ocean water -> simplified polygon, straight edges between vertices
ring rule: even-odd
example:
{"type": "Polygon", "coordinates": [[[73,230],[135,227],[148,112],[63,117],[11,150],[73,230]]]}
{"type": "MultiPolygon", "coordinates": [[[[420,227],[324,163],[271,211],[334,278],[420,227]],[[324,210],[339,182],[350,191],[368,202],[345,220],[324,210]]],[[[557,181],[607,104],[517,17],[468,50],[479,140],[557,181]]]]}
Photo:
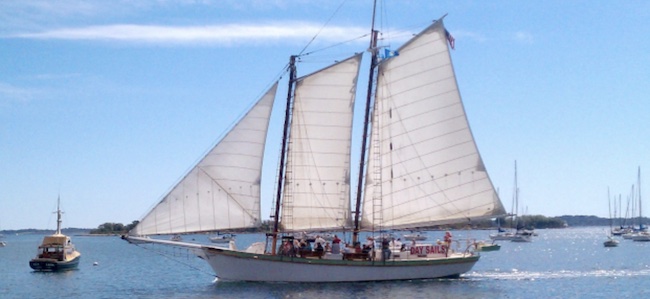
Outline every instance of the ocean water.
{"type": "MultiPolygon", "coordinates": [[[[42,273],[32,271],[28,264],[42,238],[38,235],[5,236],[6,247],[0,249],[0,298],[307,298],[581,298],[650,298],[650,288],[646,287],[650,277],[650,243],[622,240],[618,248],[603,248],[606,228],[598,227],[546,230],[540,230],[532,243],[499,242],[501,251],[482,253],[480,260],[471,271],[456,279],[441,279],[410,281],[362,283],[325,283],[317,284],[224,282],[216,281],[211,269],[205,262],[188,254],[186,250],[166,248],[163,252],[130,244],[117,237],[99,237],[73,236],[73,241],[82,255],[78,270],[59,273],[42,273]]],[[[489,231],[451,231],[456,238],[488,239],[489,231]]],[[[237,245],[242,248],[253,242],[260,235],[237,235],[237,245]]],[[[429,239],[442,238],[442,232],[428,232],[429,239]]],[[[188,237],[208,242],[205,234],[188,237]]]]}

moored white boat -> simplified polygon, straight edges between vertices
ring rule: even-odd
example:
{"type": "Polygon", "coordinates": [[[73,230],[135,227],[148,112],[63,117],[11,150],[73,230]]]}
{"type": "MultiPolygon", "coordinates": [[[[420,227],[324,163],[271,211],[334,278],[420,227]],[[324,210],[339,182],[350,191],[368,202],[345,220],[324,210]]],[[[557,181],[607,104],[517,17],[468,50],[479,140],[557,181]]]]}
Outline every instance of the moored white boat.
{"type": "Polygon", "coordinates": [[[609,238],[605,241],[604,242],[604,246],[607,247],[617,247],[619,245],[619,241],[615,239],[614,239],[610,236],[607,237],[609,238]]]}
{"type": "Polygon", "coordinates": [[[500,232],[492,234],[489,235],[490,239],[495,241],[498,240],[510,240],[514,238],[515,237],[515,233],[507,231],[505,232],[500,232]]]}
{"type": "Polygon", "coordinates": [[[641,242],[650,242],[650,233],[644,231],[640,231],[642,232],[639,232],[629,235],[627,239],[630,239],[634,241],[641,242]]]}
{"type": "Polygon", "coordinates": [[[213,236],[207,238],[213,243],[220,243],[218,244],[225,243],[230,243],[230,242],[235,240],[235,236],[231,234],[224,234],[222,235],[220,234],[213,236]]]}
{"type": "Polygon", "coordinates": [[[532,237],[531,235],[517,234],[509,240],[512,242],[516,242],[521,243],[532,242],[532,237]]]}
{"type": "MultiPolygon", "coordinates": [[[[631,232],[623,234],[622,236],[624,239],[631,240],[639,242],[650,242],[650,232],[648,232],[647,226],[643,222],[642,209],[641,186],[641,171],[639,166],[638,170],[637,185],[637,195],[639,215],[638,217],[639,225],[639,230],[632,230],[631,232]]],[[[634,190],[634,185],[632,189],[634,190]]]]}
{"type": "Polygon", "coordinates": [[[423,233],[419,232],[415,232],[417,233],[406,234],[402,235],[405,240],[414,241],[412,240],[419,241],[423,241],[427,239],[427,235],[423,233]]]}
{"type": "Polygon", "coordinates": [[[493,234],[489,235],[490,239],[494,241],[499,240],[505,241],[522,242],[532,242],[532,236],[537,236],[537,233],[533,230],[524,228],[523,222],[522,222],[520,217],[517,216],[517,212],[519,208],[519,193],[517,171],[517,163],[515,160],[514,167],[514,182],[512,206],[512,211],[510,223],[511,223],[512,227],[516,227],[516,229],[513,233],[513,231],[501,228],[501,226],[498,227],[498,232],[493,234]]]}

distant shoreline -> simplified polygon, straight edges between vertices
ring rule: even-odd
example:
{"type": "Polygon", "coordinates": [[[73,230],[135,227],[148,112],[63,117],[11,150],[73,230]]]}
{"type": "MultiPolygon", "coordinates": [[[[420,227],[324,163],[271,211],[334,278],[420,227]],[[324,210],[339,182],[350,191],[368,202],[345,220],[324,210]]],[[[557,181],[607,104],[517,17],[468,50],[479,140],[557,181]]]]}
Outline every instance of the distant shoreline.
{"type": "MultiPolygon", "coordinates": [[[[641,218],[637,217],[630,219],[613,218],[613,219],[594,216],[582,215],[567,215],[556,217],[549,217],[537,215],[528,215],[520,217],[527,224],[537,222],[538,225],[532,225],[534,229],[555,228],[563,228],[558,226],[552,227],[544,227],[542,222],[549,222],[549,220],[561,220],[566,224],[565,228],[576,227],[605,226],[638,226],[640,222],[645,225],[650,223],[649,219],[645,217],[641,218]],[[540,217],[539,221],[533,221],[540,217]]],[[[94,229],[88,228],[66,228],[62,229],[62,234],[77,236],[122,236],[122,232],[91,234],[94,229]]],[[[53,234],[55,230],[35,229],[21,229],[17,230],[0,230],[0,234],[9,235],[22,235],[33,234],[42,235],[53,234]]],[[[436,227],[413,229],[414,230],[432,231],[454,229],[464,229],[460,227],[467,225],[450,225],[436,227]]],[[[493,222],[492,224],[483,226],[476,226],[472,225],[472,230],[494,230],[498,228],[493,222]]],[[[265,229],[257,230],[252,229],[242,233],[264,233],[265,229]]],[[[509,217],[499,217],[502,219],[509,219],[509,217]]],[[[504,227],[508,227],[502,222],[504,227]]]]}

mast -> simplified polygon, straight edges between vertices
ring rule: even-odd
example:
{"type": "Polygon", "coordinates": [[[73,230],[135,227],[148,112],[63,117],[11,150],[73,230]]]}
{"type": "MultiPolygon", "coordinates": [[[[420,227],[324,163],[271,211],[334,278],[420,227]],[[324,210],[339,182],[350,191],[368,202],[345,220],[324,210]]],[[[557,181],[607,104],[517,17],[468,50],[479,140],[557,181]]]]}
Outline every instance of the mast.
{"type": "Polygon", "coordinates": [[[637,181],[638,186],[637,189],[638,189],[639,209],[639,218],[640,230],[643,231],[644,227],[643,228],[642,209],[641,190],[641,182],[640,165],[638,168],[638,183],[637,181]]]}
{"type": "Polygon", "coordinates": [[[611,209],[611,200],[609,186],[608,189],[608,203],[609,217],[610,231],[609,235],[611,236],[613,227],[613,219],[611,209]]]}
{"type": "Polygon", "coordinates": [[[371,37],[370,44],[371,60],[367,92],[364,121],[363,135],[362,139],[361,154],[359,163],[358,186],[354,214],[354,228],[352,241],[354,245],[358,241],[359,227],[360,209],[362,197],[364,169],[368,134],[369,121],[374,82],[376,77],[377,55],[377,39],[378,31],[374,30],[376,9],[376,1],[373,2],[373,10],[371,26],[371,37]]]}
{"type": "Polygon", "coordinates": [[[61,215],[62,213],[60,209],[60,195],[57,200],[57,229],[55,234],[58,235],[62,234],[61,233],[61,226],[62,222],[61,215]]]}
{"type": "Polygon", "coordinates": [[[292,97],[295,86],[296,71],[295,64],[296,55],[292,55],[290,58],[289,69],[289,85],[287,93],[287,102],[286,106],[284,126],[282,142],[281,155],[279,169],[279,173],[277,189],[275,210],[274,217],[274,226],[272,236],[272,244],[271,253],[276,255],[277,237],[279,230],[279,219],[280,214],[281,198],[284,181],[285,162],[288,143],[288,138],[290,121],[292,97]]]}
{"type": "Polygon", "coordinates": [[[518,206],[517,208],[515,204],[517,201],[517,194],[516,196],[517,190],[517,170],[516,161],[515,159],[514,166],[514,179],[513,186],[514,184],[513,191],[513,196],[511,206],[511,215],[510,224],[511,228],[515,228],[516,230],[516,225],[515,220],[518,210],[517,212],[518,206]]]}

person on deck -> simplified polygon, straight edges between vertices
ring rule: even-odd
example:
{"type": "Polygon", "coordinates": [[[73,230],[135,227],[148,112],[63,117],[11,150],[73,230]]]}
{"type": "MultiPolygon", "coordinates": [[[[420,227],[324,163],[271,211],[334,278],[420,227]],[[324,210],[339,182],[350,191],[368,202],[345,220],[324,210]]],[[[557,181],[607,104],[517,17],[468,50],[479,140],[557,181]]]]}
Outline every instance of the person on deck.
{"type": "Polygon", "coordinates": [[[311,248],[310,243],[304,240],[301,240],[300,243],[300,252],[311,252],[311,248]]]}
{"type": "Polygon", "coordinates": [[[319,253],[323,253],[325,249],[324,248],[322,244],[323,243],[315,243],[315,251],[319,253]]]}
{"type": "Polygon", "coordinates": [[[452,234],[448,231],[446,231],[444,238],[444,241],[446,244],[448,248],[451,244],[452,240],[452,234]]]}
{"type": "Polygon", "coordinates": [[[339,254],[340,252],[340,244],[341,240],[339,239],[337,235],[334,235],[334,237],[332,241],[332,254],[339,254]]]}
{"type": "Polygon", "coordinates": [[[447,230],[444,237],[444,241],[446,249],[446,255],[448,256],[451,247],[452,239],[452,234],[448,231],[447,230]]]}
{"type": "Polygon", "coordinates": [[[299,252],[299,251],[301,248],[301,244],[299,240],[297,239],[295,239],[293,240],[294,254],[292,255],[297,256],[299,252]]]}
{"type": "Polygon", "coordinates": [[[391,252],[390,245],[390,241],[387,239],[389,238],[383,238],[382,241],[382,257],[384,261],[386,261],[390,259],[391,252]]]}
{"type": "Polygon", "coordinates": [[[371,248],[375,247],[374,246],[374,238],[370,237],[367,237],[366,246],[367,246],[371,248]]]}
{"type": "Polygon", "coordinates": [[[322,247],[324,247],[326,242],[320,235],[317,235],[315,239],[315,243],[314,246],[317,247],[320,245],[322,247]]]}

